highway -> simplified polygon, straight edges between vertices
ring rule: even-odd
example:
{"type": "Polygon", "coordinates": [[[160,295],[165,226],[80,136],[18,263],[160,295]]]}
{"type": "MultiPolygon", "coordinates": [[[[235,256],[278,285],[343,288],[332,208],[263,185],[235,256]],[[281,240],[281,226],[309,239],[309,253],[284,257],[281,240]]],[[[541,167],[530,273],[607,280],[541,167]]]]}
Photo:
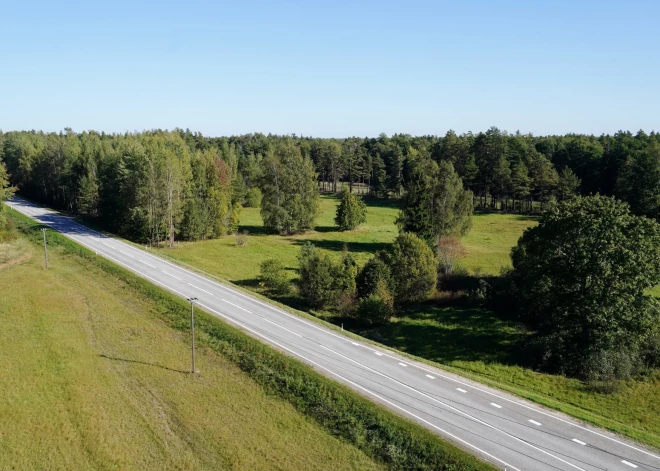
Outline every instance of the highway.
{"type": "Polygon", "coordinates": [[[119,240],[102,234],[77,223],[70,218],[15,197],[8,205],[121,266],[181,297],[196,297],[202,309],[243,330],[254,337],[311,366],[321,373],[435,432],[446,439],[502,469],[515,470],[660,470],[660,454],[609,433],[519,399],[511,395],[377,347],[361,342],[306,319],[284,311],[258,299],[119,240]]]}

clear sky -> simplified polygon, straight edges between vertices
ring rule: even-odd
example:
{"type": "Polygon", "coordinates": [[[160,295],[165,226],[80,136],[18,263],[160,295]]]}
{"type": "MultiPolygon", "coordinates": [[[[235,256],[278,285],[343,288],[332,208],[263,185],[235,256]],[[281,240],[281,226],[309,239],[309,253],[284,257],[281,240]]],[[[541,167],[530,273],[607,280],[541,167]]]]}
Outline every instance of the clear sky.
{"type": "Polygon", "coordinates": [[[0,130],[41,129],[48,131],[96,129],[111,132],[180,127],[210,135],[226,135],[253,132],[323,136],[375,136],[380,133],[443,134],[450,128],[460,132],[485,130],[492,125],[508,130],[544,134],[573,132],[602,134],[622,129],[660,131],[660,0],[562,0],[342,1],[168,1],[36,1],[0,0],[0,91],[0,130]]]}

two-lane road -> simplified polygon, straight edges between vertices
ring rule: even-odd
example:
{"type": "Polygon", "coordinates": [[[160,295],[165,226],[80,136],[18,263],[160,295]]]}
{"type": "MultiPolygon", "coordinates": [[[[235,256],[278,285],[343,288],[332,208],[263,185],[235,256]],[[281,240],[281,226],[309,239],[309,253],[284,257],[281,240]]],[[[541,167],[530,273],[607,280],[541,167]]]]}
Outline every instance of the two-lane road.
{"type": "Polygon", "coordinates": [[[530,404],[513,396],[365,343],[358,342],[313,322],[294,315],[131,245],[97,232],[77,223],[70,218],[15,197],[8,205],[46,225],[104,257],[182,297],[196,297],[200,306],[210,313],[242,329],[251,335],[312,366],[323,374],[345,384],[359,393],[419,423],[454,443],[503,469],[516,470],[660,470],[660,454],[601,430],[587,426],[564,416],[530,404]]]}

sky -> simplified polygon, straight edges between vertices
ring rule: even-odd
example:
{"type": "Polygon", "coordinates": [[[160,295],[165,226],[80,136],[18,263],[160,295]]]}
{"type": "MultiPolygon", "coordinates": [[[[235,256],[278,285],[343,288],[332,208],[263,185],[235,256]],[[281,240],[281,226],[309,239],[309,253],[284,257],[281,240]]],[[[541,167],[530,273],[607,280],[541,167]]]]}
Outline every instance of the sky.
{"type": "Polygon", "coordinates": [[[181,127],[215,136],[257,132],[325,137],[368,136],[397,133],[444,135],[450,128],[459,133],[485,130],[492,126],[537,135],[573,133],[601,134],[625,130],[660,131],[660,0],[491,1],[487,0],[327,1],[156,1],[69,2],[0,0],[0,129],[5,131],[26,129],[125,132],[181,127]]]}

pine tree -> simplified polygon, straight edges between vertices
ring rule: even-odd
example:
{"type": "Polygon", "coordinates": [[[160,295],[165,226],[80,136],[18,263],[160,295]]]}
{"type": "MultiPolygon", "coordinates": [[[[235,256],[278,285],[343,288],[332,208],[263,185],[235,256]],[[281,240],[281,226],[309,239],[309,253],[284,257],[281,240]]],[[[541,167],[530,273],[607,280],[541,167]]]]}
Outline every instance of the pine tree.
{"type": "Polygon", "coordinates": [[[344,186],[342,189],[341,200],[340,204],[337,207],[335,221],[340,230],[345,231],[354,229],[366,221],[366,205],[362,199],[351,193],[350,189],[344,186]]]}

